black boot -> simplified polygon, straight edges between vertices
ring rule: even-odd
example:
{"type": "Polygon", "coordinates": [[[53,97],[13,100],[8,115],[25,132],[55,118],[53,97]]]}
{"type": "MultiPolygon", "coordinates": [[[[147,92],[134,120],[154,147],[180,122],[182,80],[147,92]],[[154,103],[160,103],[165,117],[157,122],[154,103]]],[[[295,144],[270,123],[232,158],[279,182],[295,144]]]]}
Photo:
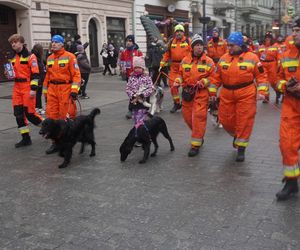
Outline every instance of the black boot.
{"type": "Polygon", "coordinates": [[[190,157],[193,157],[199,154],[199,147],[191,147],[191,148],[188,153],[189,158],[190,157]]]}
{"type": "Polygon", "coordinates": [[[279,104],[280,96],[281,98],[281,93],[280,92],[276,92],[276,104],[279,104]]]}
{"type": "Polygon", "coordinates": [[[179,103],[174,103],[174,104],[171,110],[170,109],[170,113],[175,113],[176,111],[181,109],[181,104],[179,103]]]}
{"type": "Polygon", "coordinates": [[[47,155],[48,154],[52,154],[58,152],[58,148],[56,144],[52,143],[50,147],[45,151],[47,155]]]}
{"type": "Polygon", "coordinates": [[[30,139],[29,133],[26,133],[22,134],[22,140],[19,142],[15,144],[15,148],[18,148],[30,145],[32,144],[31,137],[30,139]]]}
{"type": "Polygon", "coordinates": [[[296,178],[294,179],[290,179],[284,178],[283,181],[285,184],[282,190],[280,191],[276,194],[277,200],[284,200],[288,199],[291,195],[298,193],[299,189],[298,187],[298,183],[296,178]]]}
{"type": "Polygon", "coordinates": [[[244,162],[245,158],[245,149],[247,148],[240,146],[239,145],[237,153],[236,162],[244,162]]]}

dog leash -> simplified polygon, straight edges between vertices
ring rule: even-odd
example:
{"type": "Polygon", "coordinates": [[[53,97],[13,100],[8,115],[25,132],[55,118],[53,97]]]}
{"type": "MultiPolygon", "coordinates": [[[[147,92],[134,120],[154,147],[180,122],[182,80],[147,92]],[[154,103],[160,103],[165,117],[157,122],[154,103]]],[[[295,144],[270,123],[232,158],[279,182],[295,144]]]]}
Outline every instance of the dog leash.
{"type": "Polygon", "coordinates": [[[156,87],[159,80],[162,74],[162,73],[160,70],[159,73],[154,83],[153,84],[154,87],[156,87]]]}
{"type": "Polygon", "coordinates": [[[76,106],[76,101],[77,101],[79,108],[79,115],[83,114],[82,113],[82,106],[78,98],[77,97],[75,101],[70,97],[69,100],[68,105],[68,109],[66,114],[66,118],[69,119],[70,119],[70,111],[71,103],[74,102],[75,102],[75,104],[76,106]]]}

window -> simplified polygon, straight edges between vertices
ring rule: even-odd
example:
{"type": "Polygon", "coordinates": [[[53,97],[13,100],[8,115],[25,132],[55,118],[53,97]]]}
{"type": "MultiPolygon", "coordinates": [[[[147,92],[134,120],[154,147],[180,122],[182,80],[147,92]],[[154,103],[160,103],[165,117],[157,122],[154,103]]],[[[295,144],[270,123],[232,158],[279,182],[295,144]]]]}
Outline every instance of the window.
{"type": "Polygon", "coordinates": [[[114,45],[115,48],[119,49],[120,47],[124,47],[125,43],[125,19],[123,18],[121,18],[107,17],[107,42],[114,45]]]}
{"type": "Polygon", "coordinates": [[[0,24],[3,25],[8,25],[9,21],[8,12],[4,9],[0,9],[0,24]]]}
{"type": "Polygon", "coordinates": [[[73,14],[63,13],[58,13],[50,12],[50,21],[51,31],[51,35],[58,34],[64,36],[62,37],[68,38],[74,41],[74,37],[77,33],[77,15],[73,14]]]}

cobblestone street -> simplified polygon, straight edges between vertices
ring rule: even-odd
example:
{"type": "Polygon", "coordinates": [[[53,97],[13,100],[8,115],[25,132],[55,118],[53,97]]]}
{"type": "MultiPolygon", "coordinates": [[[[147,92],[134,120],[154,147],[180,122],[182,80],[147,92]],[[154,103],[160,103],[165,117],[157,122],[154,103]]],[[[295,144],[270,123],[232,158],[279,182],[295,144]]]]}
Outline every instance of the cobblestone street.
{"type": "Polygon", "coordinates": [[[137,147],[124,163],[120,162],[119,147],[132,125],[132,121],[125,119],[128,102],[124,89],[126,84],[115,77],[92,74],[87,92],[91,99],[80,101],[85,114],[93,107],[99,107],[102,113],[96,117],[96,157],[92,158],[88,156],[88,146],[85,154],[79,155],[79,144],[75,148],[70,166],[64,170],[56,168],[63,159],[55,155],[45,155],[45,151],[50,144],[38,134],[38,128],[31,126],[33,145],[25,148],[15,149],[14,144],[19,138],[11,106],[11,83],[0,83],[0,133],[1,137],[0,152],[1,156],[0,171],[0,249],[99,249],[103,250],[116,249],[122,250],[129,249],[199,249],[203,250],[218,249],[238,250],[245,249],[281,250],[286,249],[299,249],[300,221],[300,198],[295,197],[285,202],[277,202],[274,194],[282,188],[281,180],[282,176],[281,157],[278,145],[280,111],[271,104],[258,103],[256,122],[244,163],[235,163],[235,151],[232,146],[232,138],[222,129],[215,128],[212,124],[210,115],[204,145],[197,157],[188,158],[190,132],[183,120],[181,113],[170,114],[171,101],[170,94],[166,93],[164,104],[164,110],[160,115],[165,119],[176,149],[170,153],[168,142],[160,135],[158,139],[159,147],[157,156],[141,166],[138,162],[142,156],[142,149],[137,147]]]}

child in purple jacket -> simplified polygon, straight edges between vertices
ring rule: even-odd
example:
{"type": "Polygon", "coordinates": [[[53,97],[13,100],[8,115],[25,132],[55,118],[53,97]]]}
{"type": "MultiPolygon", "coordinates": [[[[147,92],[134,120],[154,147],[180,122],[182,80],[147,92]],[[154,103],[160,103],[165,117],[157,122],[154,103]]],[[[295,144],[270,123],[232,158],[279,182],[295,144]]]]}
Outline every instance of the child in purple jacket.
{"type": "Polygon", "coordinates": [[[149,107],[149,103],[147,101],[154,90],[153,82],[149,75],[145,73],[145,59],[142,57],[133,57],[133,71],[131,75],[128,80],[126,87],[126,92],[130,99],[130,104],[132,108],[132,115],[134,122],[135,126],[137,127],[143,124],[145,119],[147,115],[147,111],[149,107]]]}

